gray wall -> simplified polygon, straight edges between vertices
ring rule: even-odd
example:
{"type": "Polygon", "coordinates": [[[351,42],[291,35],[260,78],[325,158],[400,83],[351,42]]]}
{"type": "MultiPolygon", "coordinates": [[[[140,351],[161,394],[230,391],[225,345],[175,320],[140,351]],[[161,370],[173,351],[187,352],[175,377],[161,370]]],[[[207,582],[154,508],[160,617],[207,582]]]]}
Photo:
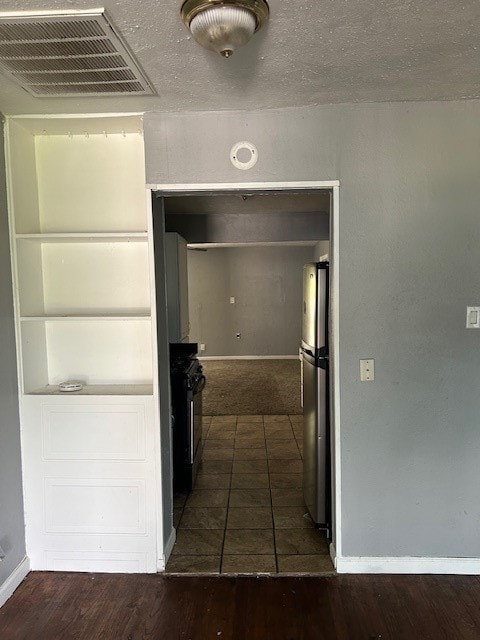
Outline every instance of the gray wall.
{"type": "Polygon", "coordinates": [[[301,339],[302,307],[302,273],[304,264],[313,260],[313,247],[276,246],[209,249],[205,251],[188,251],[190,341],[206,344],[204,355],[242,356],[251,355],[297,355],[301,339]],[[230,304],[230,296],[235,297],[235,304],[230,304]],[[236,338],[236,332],[241,333],[241,339],[236,338]]]}
{"type": "Polygon", "coordinates": [[[226,243],[297,242],[327,240],[329,235],[330,191],[317,190],[312,192],[272,193],[237,193],[226,195],[179,195],[165,198],[166,224],[167,231],[176,231],[190,243],[226,243]]]}
{"type": "Polygon", "coordinates": [[[22,484],[19,417],[18,402],[17,374],[10,259],[7,212],[3,128],[0,124],[0,364],[0,531],[0,545],[7,556],[0,564],[0,587],[25,556],[25,541],[22,484]]]}
{"type": "Polygon", "coordinates": [[[343,554],[355,556],[433,556],[480,557],[479,521],[480,447],[478,375],[480,358],[480,331],[465,330],[465,305],[480,304],[480,179],[480,101],[461,102],[351,105],[247,113],[153,114],[145,116],[148,183],[176,183],[340,179],[340,374],[343,554]],[[251,140],[259,149],[258,165],[246,172],[234,170],[228,159],[229,148],[238,140],[251,140]],[[359,358],[376,358],[376,381],[359,383],[359,358]]]}
{"type": "Polygon", "coordinates": [[[272,242],[326,240],[329,236],[329,220],[328,213],[278,213],[260,214],[252,213],[215,215],[209,214],[204,215],[196,214],[171,214],[166,216],[166,229],[180,234],[190,243],[225,243],[272,242]]]}

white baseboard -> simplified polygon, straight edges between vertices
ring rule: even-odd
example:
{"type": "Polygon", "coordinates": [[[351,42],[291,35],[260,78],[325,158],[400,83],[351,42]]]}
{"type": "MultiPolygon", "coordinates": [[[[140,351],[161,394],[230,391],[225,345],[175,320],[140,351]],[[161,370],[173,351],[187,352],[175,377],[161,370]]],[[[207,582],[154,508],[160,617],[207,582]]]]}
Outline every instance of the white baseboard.
{"type": "Polygon", "coordinates": [[[26,555],[24,558],[0,587],[0,608],[9,599],[30,571],[30,563],[29,559],[26,555]]]}
{"type": "Polygon", "coordinates": [[[368,574],[425,574],[480,575],[480,558],[420,557],[336,557],[336,569],[338,573],[353,574],[363,573],[368,574]]]}
{"type": "Polygon", "coordinates": [[[296,355],[270,355],[260,356],[256,355],[238,356],[204,356],[200,353],[198,356],[200,360],[206,360],[204,361],[213,360],[278,360],[282,360],[287,359],[298,360],[299,358],[298,354],[296,355]]]}
{"type": "Polygon", "coordinates": [[[165,545],[164,553],[162,559],[159,559],[157,568],[158,572],[166,570],[165,569],[173,549],[176,539],[176,529],[172,528],[170,535],[165,545]]]}

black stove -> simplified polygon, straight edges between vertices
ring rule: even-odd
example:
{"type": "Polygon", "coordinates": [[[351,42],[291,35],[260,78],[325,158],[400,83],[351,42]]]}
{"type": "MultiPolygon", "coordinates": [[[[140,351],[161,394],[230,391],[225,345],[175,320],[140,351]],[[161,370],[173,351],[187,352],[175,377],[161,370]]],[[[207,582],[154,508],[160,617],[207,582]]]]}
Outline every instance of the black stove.
{"type": "Polygon", "coordinates": [[[202,441],[202,392],[206,382],[202,366],[197,358],[198,345],[194,343],[170,343],[170,361],[171,389],[173,420],[173,465],[174,475],[173,482],[174,490],[183,492],[192,490],[201,460],[202,441]]]}

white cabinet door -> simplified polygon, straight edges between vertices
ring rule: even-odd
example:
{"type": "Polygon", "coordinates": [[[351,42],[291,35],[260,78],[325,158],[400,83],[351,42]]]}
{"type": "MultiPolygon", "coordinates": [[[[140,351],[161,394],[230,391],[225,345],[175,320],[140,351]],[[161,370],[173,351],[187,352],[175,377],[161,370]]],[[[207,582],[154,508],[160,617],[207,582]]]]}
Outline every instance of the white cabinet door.
{"type": "Polygon", "coordinates": [[[34,570],[99,571],[116,572],[153,572],[157,571],[154,469],[155,442],[153,424],[153,398],[145,396],[114,397],[102,396],[24,396],[23,401],[23,442],[27,552],[34,570]]]}

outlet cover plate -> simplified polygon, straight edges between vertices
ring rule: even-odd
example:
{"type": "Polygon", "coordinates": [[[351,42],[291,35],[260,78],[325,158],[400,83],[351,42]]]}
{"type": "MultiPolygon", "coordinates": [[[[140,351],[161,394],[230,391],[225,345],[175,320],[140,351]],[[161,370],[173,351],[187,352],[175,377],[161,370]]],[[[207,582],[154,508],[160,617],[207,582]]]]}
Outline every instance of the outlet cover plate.
{"type": "Polygon", "coordinates": [[[466,317],[466,329],[480,329],[480,307],[476,306],[467,306],[466,317]]]}
{"type": "Polygon", "coordinates": [[[374,359],[360,359],[360,381],[374,381],[375,377],[374,364],[374,359]]]}

